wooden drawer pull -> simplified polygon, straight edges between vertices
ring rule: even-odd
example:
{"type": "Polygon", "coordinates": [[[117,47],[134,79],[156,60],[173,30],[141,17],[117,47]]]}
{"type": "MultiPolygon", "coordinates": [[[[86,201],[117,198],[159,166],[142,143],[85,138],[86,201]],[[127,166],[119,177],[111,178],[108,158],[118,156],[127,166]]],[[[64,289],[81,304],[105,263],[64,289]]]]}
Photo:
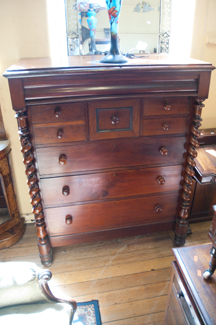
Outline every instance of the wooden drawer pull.
{"type": "Polygon", "coordinates": [[[60,107],[56,107],[55,112],[54,110],[54,115],[57,117],[59,117],[61,113],[61,108],[60,107]]]}
{"type": "Polygon", "coordinates": [[[155,206],[155,211],[158,213],[162,212],[163,210],[161,206],[160,205],[156,205],[158,206],[155,206]]]}
{"type": "Polygon", "coordinates": [[[68,225],[72,224],[73,220],[73,217],[70,215],[66,215],[65,219],[65,223],[68,225]]]}
{"type": "Polygon", "coordinates": [[[160,150],[161,155],[164,156],[168,155],[168,150],[164,147],[163,146],[160,150]]]}
{"type": "Polygon", "coordinates": [[[157,178],[157,182],[161,185],[164,185],[165,183],[165,178],[164,180],[163,176],[159,175],[157,178]]]}
{"type": "Polygon", "coordinates": [[[170,111],[171,110],[171,106],[167,100],[164,107],[164,108],[166,111],[170,111]]]}
{"type": "Polygon", "coordinates": [[[59,129],[57,133],[57,136],[60,140],[63,136],[63,129],[59,129]]]}
{"type": "Polygon", "coordinates": [[[66,165],[67,161],[67,156],[64,154],[63,154],[59,156],[59,164],[62,165],[66,165]]]}
{"type": "Polygon", "coordinates": [[[65,196],[68,196],[70,194],[70,190],[69,186],[64,186],[62,190],[62,194],[65,196]]]}
{"type": "Polygon", "coordinates": [[[167,122],[165,121],[162,127],[163,130],[168,131],[170,127],[169,126],[167,122]]]}
{"type": "Polygon", "coordinates": [[[113,115],[111,118],[111,123],[114,124],[118,124],[119,122],[119,118],[113,115]]]}

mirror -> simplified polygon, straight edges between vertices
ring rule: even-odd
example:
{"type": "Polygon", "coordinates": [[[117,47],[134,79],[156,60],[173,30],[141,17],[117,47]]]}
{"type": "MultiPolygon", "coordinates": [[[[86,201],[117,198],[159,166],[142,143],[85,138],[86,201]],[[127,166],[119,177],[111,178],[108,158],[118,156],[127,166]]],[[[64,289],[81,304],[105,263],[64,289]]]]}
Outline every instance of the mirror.
{"type": "MultiPolygon", "coordinates": [[[[150,0],[146,1],[132,0],[124,0],[121,11],[119,22],[119,28],[118,32],[119,40],[119,48],[123,54],[130,53],[137,53],[145,51],[141,46],[145,47],[147,52],[154,53],[169,53],[170,21],[171,0],[150,0]]],[[[68,55],[85,55],[92,54],[90,31],[88,20],[88,11],[90,7],[94,12],[94,22],[96,18],[95,44],[96,42],[96,54],[103,54],[110,49],[110,31],[108,13],[106,9],[105,0],[66,0],[67,33],[68,55]]]]}

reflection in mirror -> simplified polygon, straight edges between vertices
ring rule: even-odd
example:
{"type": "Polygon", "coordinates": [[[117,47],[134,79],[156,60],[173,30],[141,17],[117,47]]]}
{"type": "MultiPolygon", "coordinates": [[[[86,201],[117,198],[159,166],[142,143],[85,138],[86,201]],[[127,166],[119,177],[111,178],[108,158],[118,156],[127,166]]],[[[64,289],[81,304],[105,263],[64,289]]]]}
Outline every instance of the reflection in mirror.
{"type": "Polygon", "coordinates": [[[0,225],[10,220],[9,210],[8,209],[5,194],[4,185],[2,175],[0,175],[0,225]]]}
{"type": "MultiPolygon", "coordinates": [[[[119,22],[119,48],[123,54],[129,53],[141,53],[146,50],[151,53],[169,53],[170,23],[170,14],[171,0],[150,0],[146,1],[132,0],[123,0],[119,22]]],[[[108,13],[106,9],[105,0],[66,0],[67,33],[68,53],[70,55],[105,54],[110,48],[110,29],[108,13]]]]}

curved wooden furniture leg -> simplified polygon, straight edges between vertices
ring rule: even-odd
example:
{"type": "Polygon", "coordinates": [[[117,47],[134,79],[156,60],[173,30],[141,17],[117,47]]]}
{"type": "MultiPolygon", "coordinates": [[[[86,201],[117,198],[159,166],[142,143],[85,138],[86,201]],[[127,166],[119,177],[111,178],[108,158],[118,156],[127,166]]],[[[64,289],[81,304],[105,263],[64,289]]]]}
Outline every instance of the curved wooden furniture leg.
{"type": "Polygon", "coordinates": [[[216,268],[216,205],[213,206],[214,214],[212,222],[209,233],[208,234],[209,237],[212,242],[213,245],[210,252],[211,258],[211,260],[209,264],[209,269],[207,270],[203,273],[203,277],[206,279],[210,278],[213,274],[216,268]]]}
{"type": "Polygon", "coordinates": [[[199,146],[198,138],[200,134],[199,128],[201,124],[202,119],[201,118],[202,109],[205,105],[202,103],[205,99],[196,99],[195,106],[195,114],[193,120],[193,124],[191,128],[191,133],[190,144],[188,149],[188,153],[186,169],[184,180],[183,188],[181,205],[179,215],[179,217],[176,222],[175,231],[175,242],[177,246],[184,245],[186,237],[187,237],[188,223],[189,210],[190,196],[192,192],[191,190],[192,182],[192,177],[195,175],[194,168],[196,164],[194,159],[197,157],[197,152],[196,150],[199,146]]]}
{"type": "Polygon", "coordinates": [[[47,233],[44,220],[44,216],[39,187],[35,164],[35,159],[32,147],[32,145],[27,124],[27,113],[25,108],[24,110],[18,111],[16,115],[19,130],[18,132],[20,137],[21,145],[21,151],[23,154],[24,159],[23,161],[25,165],[26,169],[27,181],[29,188],[29,192],[31,199],[31,203],[33,207],[32,211],[33,211],[35,218],[35,222],[37,229],[37,241],[39,250],[39,254],[43,265],[50,266],[52,262],[52,248],[50,242],[49,237],[47,233]]]}
{"type": "Polygon", "coordinates": [[[216,268],[216,248],[213,246],[211,249],[210,253],[211,257],[211,260],[209,264],[209,269],[206,270],[203,274],[203,278],[207,280],[208,279],[213,275],[216,268]]]}

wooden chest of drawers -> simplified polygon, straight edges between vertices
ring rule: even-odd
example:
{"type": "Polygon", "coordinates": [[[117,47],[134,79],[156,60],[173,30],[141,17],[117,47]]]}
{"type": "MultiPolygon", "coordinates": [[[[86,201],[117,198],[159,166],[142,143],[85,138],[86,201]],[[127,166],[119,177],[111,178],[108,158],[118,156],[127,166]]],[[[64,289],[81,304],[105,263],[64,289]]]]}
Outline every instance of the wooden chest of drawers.
{"type": "Polygon", "coordinates": [[[52,259],[52,246],[66,245],[89,240],[172,229],[176,223],[175,239],[178,244],[184,244],[188,223],[187,219],[189,203],[191,180],[198,141],[202,102],[207,98],[212,67],[209,63],[193,61],[184,64],[172,63],[157,56],[150,60],[135,60],[125,65],[101,65],[95,56],[92,63],[90,57],[72,57],[66,66],[53,66],[51,59],[21,60],[16,66],[12,66],[5,74],[9,81],[13,107],[17,114],[19,132],[33,210],[38,230],[38,243],[42,263],[49,264],[52,259]]]}

